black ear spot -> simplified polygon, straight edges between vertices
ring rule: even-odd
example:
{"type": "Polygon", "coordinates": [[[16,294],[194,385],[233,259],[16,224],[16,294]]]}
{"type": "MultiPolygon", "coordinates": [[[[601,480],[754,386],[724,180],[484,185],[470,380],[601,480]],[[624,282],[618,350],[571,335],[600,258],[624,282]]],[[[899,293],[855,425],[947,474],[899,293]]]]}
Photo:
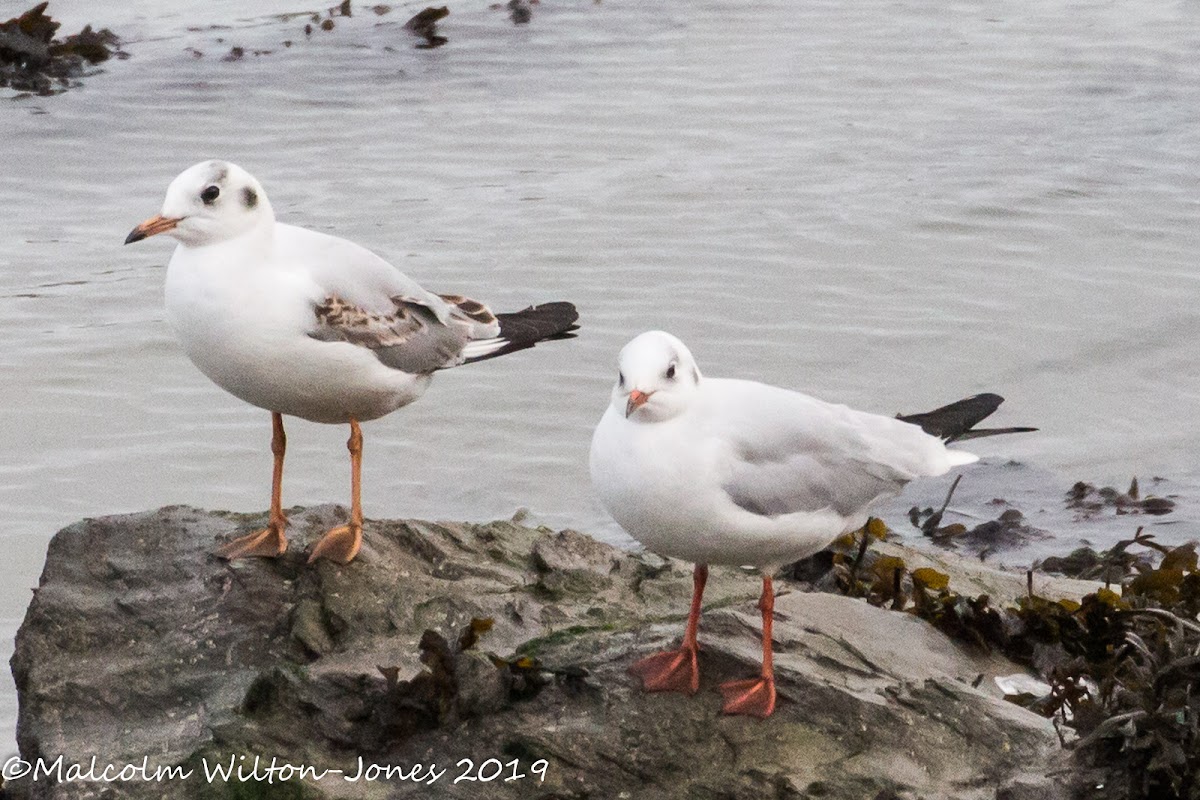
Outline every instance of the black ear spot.
{"type": "Polygon", "coordinates": [[[242,192],[244,204],[248,210],[256,207],[258,199],[257,194],[254,189],[250,187],[245,187],[242,192]]]}

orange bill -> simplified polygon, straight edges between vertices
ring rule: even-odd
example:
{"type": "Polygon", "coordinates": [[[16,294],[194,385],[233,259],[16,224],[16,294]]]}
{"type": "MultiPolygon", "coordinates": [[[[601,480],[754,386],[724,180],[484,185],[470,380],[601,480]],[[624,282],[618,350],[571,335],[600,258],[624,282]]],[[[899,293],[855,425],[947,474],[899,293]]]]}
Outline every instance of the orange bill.
{"type": "Polygon", "coordinates": [[[168,218],[160,215],[156,215],[144,221],[132,230],[125,240],[125,244],[133,243],[172,229],[178,224],[180,218],[168,218]]]}

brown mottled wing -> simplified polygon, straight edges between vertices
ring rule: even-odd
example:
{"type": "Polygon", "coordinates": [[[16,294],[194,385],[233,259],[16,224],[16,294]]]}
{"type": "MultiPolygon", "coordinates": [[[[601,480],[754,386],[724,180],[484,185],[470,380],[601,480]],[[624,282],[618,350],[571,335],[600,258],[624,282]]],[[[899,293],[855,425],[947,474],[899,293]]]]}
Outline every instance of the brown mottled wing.
{"type": "Polygon", "coordinates": [[[446,294],[439,294],[440,298],[450,305],[452,316],[467,321],[474,323],[485,328],[471,338],[484,338],[497,335],[499,330],[497,317],[482,303],[460,295],[446,294]],[[492,330],[491,326],[496,326],[492,330]]]}
{"type": "Polygon", "coordinates": [[[314,307],[315,325],[309,336],[322,341],[344,342],[370,349],[385,366],[413,374],[424,374],[460,362],[463,349],[470,337],[465,325],[441,323],[430,307],[399,297],[391,298],[395,309],[390,313],[373,313],[346,301],[336,295],[331,295],[314,307]]]}

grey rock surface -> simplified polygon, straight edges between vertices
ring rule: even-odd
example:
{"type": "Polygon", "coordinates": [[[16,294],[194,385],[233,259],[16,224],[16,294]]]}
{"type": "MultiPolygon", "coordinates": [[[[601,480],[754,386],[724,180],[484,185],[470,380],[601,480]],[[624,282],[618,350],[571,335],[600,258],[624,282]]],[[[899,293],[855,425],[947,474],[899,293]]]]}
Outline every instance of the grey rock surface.
{"type": "Polygon", "coordinates": [[[721,716],[718,682],[755,673],[760,655],[757,577],[732,569],[712,569],[701,627],[701,692],[694,697],[643,694],[625,672],[633,659],[677,643],[691,590],[690,565],[614,549],[579,533],[494,524],[369,521],[361,556],[349,566],[304,564],[304,550],[346,514],[335,506],[292,511],[289,553],[281,559],[225,563],[210,555],[215,545],[266,520],[172,506],[155,512],[83,521],[59,532],[51,542],[43,575],[18,636],[12,664],[20,699],[18,742],[24,760],[103,766],[181,767],[192,777],[119,782],[24,779],[6,787],[13,797],[38,798],[442,798],[983,798],[1064,795],[1048,774],[1060,766],[1061,747],[1049,721],[1002,700],[991,677],[1021,671],[1003,658],[965,651],[921,620],[843,597],[796,591],[780,580],[775,631],[779,710],[767,721],[721,716]],[[264,780],[206,779],[215,763],[251,768],[257,755],[261,766],[310,767],[305,777],[279,770],[264,780]],[[492,629],[464,635],[473,618],[493,620],[492,629]],[[430,764],[446,773],[430,783],[430,764]]]}

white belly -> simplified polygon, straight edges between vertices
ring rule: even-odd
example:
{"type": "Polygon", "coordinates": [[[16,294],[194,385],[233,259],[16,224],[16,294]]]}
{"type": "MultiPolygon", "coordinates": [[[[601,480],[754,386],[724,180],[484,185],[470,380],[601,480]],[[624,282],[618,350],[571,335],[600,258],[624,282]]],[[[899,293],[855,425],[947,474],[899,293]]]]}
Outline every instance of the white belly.
{"type": "Polygon", "coordinates": [[[642,426],[624,419],[620,413],[610,408],[598,427],[592,443],[590,462],[593,484],[605,508],[627,532],[653,552],[697,563],[747,565],[773,569],[816,552],[844,531],[859,528],[867,517],[849,519],[831,509],[769,517],[751,513],[735,505],[722,488],[724,478],[719,447],[712,441],[670,421],[642,426]]]}
{"type": "Polygon", "coordinates": [[[166,284],[166,313],[188,357],[203,373],[226,391],[260,408],[323,423],[345,423],[352,417],[361,421],[377,418],[417,399],[431,382],[428,375],[411,375],[385,366],[366,348],[342,342],[321,342],[305,334],[313,311],[307,288],[295,287],[297,291],[279,291],[286,278],[246,274],[233,281],[219,279],[171,259],[166,284]]]}

